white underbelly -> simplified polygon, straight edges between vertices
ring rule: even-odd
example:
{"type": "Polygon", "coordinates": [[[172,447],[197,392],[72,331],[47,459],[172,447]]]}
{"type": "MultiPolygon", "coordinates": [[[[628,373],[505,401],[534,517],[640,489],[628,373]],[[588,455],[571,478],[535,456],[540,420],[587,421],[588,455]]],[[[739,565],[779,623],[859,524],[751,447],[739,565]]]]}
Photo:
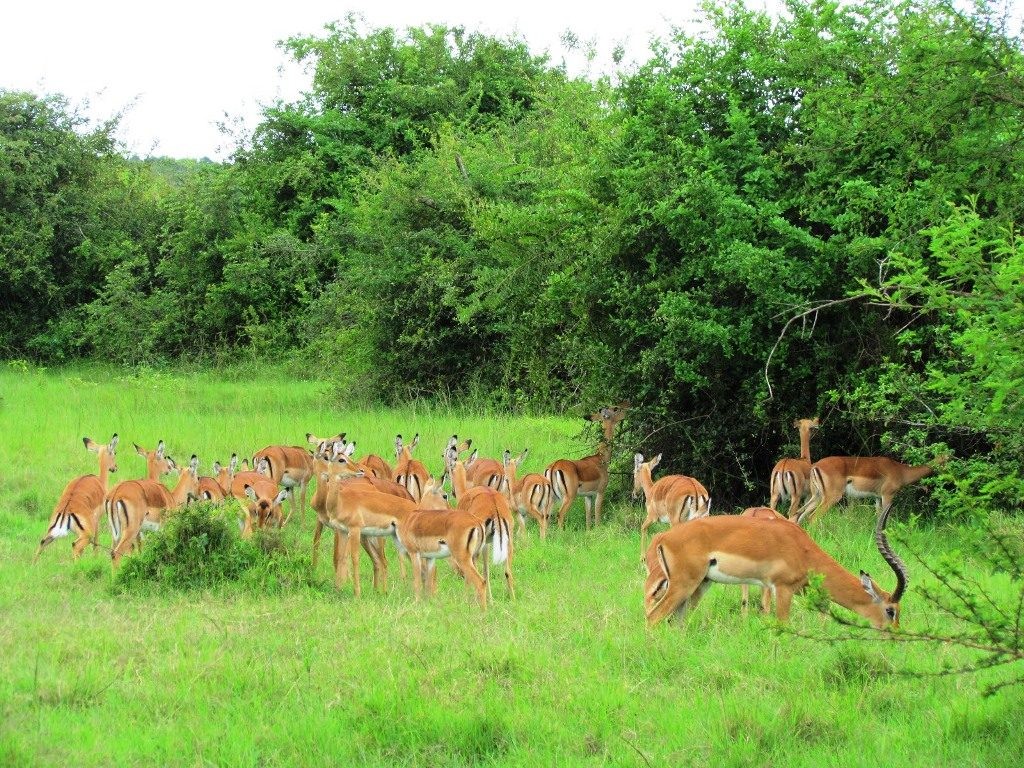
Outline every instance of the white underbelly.
{"type": "Polygon", "coordinates": [[[718,583],[727,584],[746,584],[764,586],[768,586],[767,582],[759,578],[753,577],[743,577],[724,572],[716,564],[710,566],[705,579],[718,583]]]}
{"type": "Polygon", "coordinates": [[[856,488],[853,483],[848,482],[845,491],[846,496],[852,498],[878,498],[878,494],[874,492],[861,490],[856,488]]]}

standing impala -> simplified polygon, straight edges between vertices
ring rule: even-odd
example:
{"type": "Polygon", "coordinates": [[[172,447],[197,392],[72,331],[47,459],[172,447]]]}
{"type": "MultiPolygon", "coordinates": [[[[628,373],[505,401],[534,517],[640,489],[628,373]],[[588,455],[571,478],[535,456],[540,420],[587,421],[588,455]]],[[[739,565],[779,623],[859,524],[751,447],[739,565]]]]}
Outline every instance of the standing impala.
{"type": "Polygon", "coordinates": [[[809,491],[809,479],[811,468],[810,445],[811,430],[819,428],[819,418],[794,420],[794,426],[800,431],[800,459],[784,458],[777,462],[770,475],[770,496],[769,507],[777,511],[779,501],[788,499],[790,503],[788,515],[791,519],[796,512],[803,498],[809,491]]]}
{"type": "Polygon", "coordinates": [[[396,463],[392,479],[406,488],[418,503],[423,497],[426,484],[430,477],[430,473],[423,463],[412,457],[412,451],[419,444],[419,436],[417,432],[410,444],[404,444],[401,435],[397,435],[395,443],[396,463]]]}
{"type": "Polygon", "coordinates": [[[658,455],[645,463],[643,454],[637,453],[634,457],[634,475],[633,500],[637,499],[642,491],[645,498],[647,515],[641,526],[641,553],[646,552],[646,539],[649,526],[656,521],[673,525],[697,518],[709,516],[710,512],[710,497],[705,487],[694,478],[683,475],[667,475],[654,482],[652,478],[652,471],[660,463],[662,455],[658,455]]]}
{"type": "Polygon", "coordinates": [[[894,495],[905,486],[912,484],[931,474],[948,460],[948,456],[943,455],[926,464],[914,466],[904,464],[885,457],[845,457],[835,456],[822,459],[812,466],[810,476],[811,495],[808,501],[797,513],[796,519],[798,523],[810,522],[829,510],[845,495],[852,498],[874,499],[879,514],[891,505],[894,495]]]}
{"type": "Polygon", "coordinates": [[[543,541],[546,537],[548,519],[551,513],[553,499],[550,483],[547,478],[538,473],[528,473],[521,478],[517,477],[518,466],[526,456],[528,450],[524,450],[514,461],[507,450],[504,455],[505,465],[505,486],[511,506],[517,511],[520,523],[520,533],[525,533],[527,515],[537,520],[540,528],[540,536],[543,541]]]}
{"type": "Polygon", "coordinates": [[[806,587],[812,573],[822,574],[824,588],[833,601],[868,619],[874,627],[898,626],[899,602],[907,583],[906,567],[890,548],[884,529],[892,507],[886,507],[876,524],[875,540],[879,551],[896,575],[896,587],[892,594],[886,593],[863,571],[857,577],[846,570],[818,546],[802,528],[789,522],[738,516],[717,516],[691,521],[655,536],[646,554],[647,575],[644,600],[648,626],[653,626],[673,613],[681,620],[688,609],[694,608],[712,583],[753,584],[769,590],[776,596],[776,615],[781,622],[788,619],[793,595],[806,587]]]}
{"type": "Polygon", "coordinates": [[[33,560],[37,559],[44,548],[55,540],[75,531],[78,535],[71,548],[74,560],[79,557],[90,539],[96,549],[100,517],[104,508],[104,501],[108,488],[109,473],[117,472],[116,451],[119,437],[115,432],[107,445],[98,444],[86,437],[82,440],[87,449],[98,454],[99,462],[99,475],[81,475],[67,484],[52,514],[46,533],[40,543],[33,560]]]}
{"type": "Polygon", "coordinates": [[[589,529],[591,522],[591,510],[593,506],[594,525],[599,524],[604,495],[609,479],[608,473],[611,455],[611,445],[615,427],[621,422],[630,406],[627,401],[616,405],[603,408],[587,417],[592,421],[601,421],[603,430],[603,438],[599,446],[598,453],[578,460],[560,459],[549,465],[544,474],[551,484],[555,497],[561,500],[558,516],[558,526],[563,529],[565,515],[577,495],[583,496],[585,510],[585,525],[589,529]]]}

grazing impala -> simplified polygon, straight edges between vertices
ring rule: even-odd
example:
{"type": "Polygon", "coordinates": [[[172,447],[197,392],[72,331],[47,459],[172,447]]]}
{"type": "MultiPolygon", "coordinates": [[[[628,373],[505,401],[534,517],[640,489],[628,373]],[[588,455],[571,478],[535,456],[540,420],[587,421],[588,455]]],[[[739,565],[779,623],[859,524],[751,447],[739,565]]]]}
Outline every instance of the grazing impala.
{"type": "Polygon", "coordinates": [[[238,462],[237,455],[233,454],[229,465],[226,467],[215,461],[213,465],[214,477],[202,476],[198,477],[199,485],[198,497],[202,501],[207,501],[217,503],[224,501],[230,494],[231,481],[237,469],[238,462]]]}
{"type": "Polygon", "coordinates": [[[148,479],[123,481],[113,488],[106,498],[106,509],[112,533],[113,547],[111,552],[112,566],[116,569],[121,558],[128,550],[141,544],[141,534],[143,530],[151,530],[159,528],[162,522],[164,511],[182,506],[190,499],[198,498],[198,458],[193,454],[188,467],[179,471],[179,480],[174,489],[170,491],[158,481],[148,479]]]}
{"type": "Polygon", "coordinates": [[[803,498],[809,491],[809,479],[811,468],[810,445],[811,430],[819,428],[819,418],[794,420],[794,426],[800,431],[800,459],[784,458],[777,462],[770,475],[770,495],[769,508],[777,510],[779,501],[789,500],[790,506],[788,514],[790,518],[794,516],[803,498]]]}
{"type": "Polygon", "coordinates": [[[64,537],[73,531],[78,534],[72,545],[72,554],[74,559],[78,558],[90,540],[96,548],[100,520],[108,487],[109,474],[117,471],[116,450],[119,438],[116,432],[106,446],[96,443],[87,437],[82,440],[87,449],[98,454],[100,474],[79,476],[67,484],[51,516],[49,524],[32,561],[37,559],[44,548],[55,540],[64,537]]]}
{"type": "MultiPolygon", "coordinates": [[[[794,524],[785,517],[769,507],[751,507],[740,513],[740,517],[768,520],[784,521],[788,524],[794,524]]],[[[748,614],[750,584],[744,582],[741,586],[741,604],[743,615],[748,614]]],[[[761,605],[762,613],[769,614],[771,607],[771,593],[770,589],[762,588],[761,593],[761,605]]]]}
{"type": "Polygon", "coordinates": [[[887,507],[878,520],[875,537],[879,551],[896,575],[896,587],[892,594],[885,593],[863,570],[859,577],[846,570],[818,546],[802,528],[789,522],[737,516],[722,516],[699,519],[677,526],[655,536],[646,554],[647,573],[644,600],[648,626],[653,626],[673,613],[681,620],[689,608],[694,608],[712,583],[753,584],[772,591],[776,598],[776,615],[781,622],[788,619],[793,595],[807,585],[812,573],[822,574],[824,588],[833,601],[866,618],[877,628],[899,624],[899,602],[907,583],[906,567],[890,548],[884,530],[892,507],[887,507]]]}
{"type": "Polygon", "coordinates": [[[413,499],[419,502],[423,497],[426,484],[430,477],[430,473],[423,463],[412,457],[412,452],[420,442],[418,432],[409,445],[404,444],[401,434],[397,436],[395,441],[396,463],[392,479],[407,488],[413,499]]]}
{"type": "Polygon", "coordinates": [[[265,527],[273,520],[279,529],[285,523],[281,505],[291,492],[288,488],[281,489],[273,479],[267,466],[265,457],[256,464],[256,470],[244,470],[235,474],[232,478],[230,488],[231,496],[246,505],[247,513],[243,522],[242,535],[247,538],[251,535],[254,522],[257,528],[265,527]]]}
{"type": "Polygon", "coordinates": [[[528,473],[521,478],[517,477],[518,466],[529,452],[525,449],[516,460],[512,460],[509,452],[505,451],[505,488],[511,505],[518,514],[520,525],[520,533],[525,533],[527,515],[537,520],[540,530],[540,536],[542,540],[546,538],[547,524],[552,510],[553,500],[550,483],[541,473],[528,473]]]}
{"type": "Polygon", "coordinates": [[[948,460],[948,456],[944,455],[936,458],[929,464],[914,466],[904,464],[885,457],[845,457],[835,456],[822,459],[812,466],[810,477],[811,494],[807,503],[797,511],[796,521],[801,524],[812,521],[829,510],[844,497],[874,499],[879,514],[891,505],[894,495],[905,486],[912,484],[931,474],[948,460]]]}
{"type": "Polygon", "coordinates": [[[313,473],[313,458],[311,452],[300,446],[291,446],[275,445],[266,447],[253,456],[253,466],[258,467],[260,462],[265,460],[271,477],[275,483],[292,491],[289,512],[282,524],[286,524],[294,512],[298,502],[300,526],[304,526],[304,521],[307,487],[313,473]]]}
{"type": "Polygon", "coordinates": [[[601,421],[603,430],[603,436],[598,453],[578,460],[561,459],[554,462],[543,473],[551,484],[554,495],[561,500],[558,516],[558,526],[563,529],[565,515],[577,495],[583,496],[585,510],[585,524],[588,529],[591,524],[591,507],[594,514],[594,525],[599,524],[604,495],[608,482],[612,440],[615,428],[622,420],[629,407],[628,401],[616,405],[603,408],[588,417],[592,421],[601,421]]]}
{"type": "Polygon", "coordinates": [[[634,500],[644,493],[647,515],[641,526],[641,543],[642,555],[646,550],[646,539],[649,526],[656,521],[673,525],[697,518],[709,516],[710,512],[710,497],[704,486],[694,478],[683,475],[667,475],[654,482],[652,478],[652,471],[660,463],[662,455],[658,455],[645,463],[643,454],[637,453],[634,457],[634,485],[632,495],[634,500]]]}

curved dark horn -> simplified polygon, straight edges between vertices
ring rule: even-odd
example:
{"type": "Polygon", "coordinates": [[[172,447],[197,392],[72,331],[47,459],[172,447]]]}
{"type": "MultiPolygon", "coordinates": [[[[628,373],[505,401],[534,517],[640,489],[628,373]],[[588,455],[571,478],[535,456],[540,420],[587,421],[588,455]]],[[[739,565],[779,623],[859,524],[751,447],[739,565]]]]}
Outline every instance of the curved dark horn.
{"type": "Polygon", "coordinates": [[[875,538],[877,547],[881,555],[896,574],[897,585],[890,598],[891,602],[898,603],[907,586],[908,579],[906,566],[898,556],[892,551],[884,530],[892,508],[891,502],[879,517],[876,527],[875,538]]]}

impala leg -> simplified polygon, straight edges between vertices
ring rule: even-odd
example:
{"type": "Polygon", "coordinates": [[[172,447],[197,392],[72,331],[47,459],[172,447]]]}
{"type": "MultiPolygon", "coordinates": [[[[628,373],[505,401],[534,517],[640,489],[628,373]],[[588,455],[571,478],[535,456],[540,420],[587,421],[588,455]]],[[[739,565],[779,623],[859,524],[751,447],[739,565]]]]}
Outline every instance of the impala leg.
{"type": "Polygon", "coordinates": [[[342,584],[348,579],[348,561],[346,557],[349,547],[349,535],[335,529],[334,536],[334,550],[335,588],[340,589],[342,584]]]}
{"type": "Polygon", "coordinates": [[[591,527],[592,510],[593,500],[590,496],[584,495],[582,496],[585,509],[585,529],[588,531],[591,527]]]}
{"type": "Polygon", "coordinates": [[[763,586],[761,592],[761,608],[762,614],[767,615],[770,613],[772,600],[772,589],[768,586],[763,586]]]}
{"type": "Polygon", "coordinates": [[[412,562],[414,598],[416,602],[420,601],[424,578],[424,570],[425,564],[417,551],[409,554],[412,562]]]}
{"type": "Polygon", "coordinates": [[[594,524],[596,528],[600,523],[604,497],[604,491],[603,489],[598,492],[594,501],[594,524]]]}
{"type": "Polygon", "coordinates": [[[788,621],[794,592],[789,586],[776,585],[775,589],[776,605],[776,614],[777,618],[780,622],[784,622],[788,621]]]}
{"type": "Polygon", "coordinates": [[[351,562],[352,575],[354,587],[354,596],[357,598],[361,597],[361,587],[359,571],[361,528],[352,527],[349,531],[349,540],[348,545],[351,562]]]}
{"type": "Polygon", "coordinates": [[[95,535],[90,535],[89,531],[83,528],[72,546],[72,551],[73,559],[77,560],[91,540],[95,539],[95,535]]]}
{"type": "Polygon", "coordinates": [[[559,529],[564,529],[564,520],[567,512],[572,503],[575,498],[575,492],[570,492],[567,490],[566,495],[561,500],[561,505],[558,514],[558,523],[559,529]]]}
{"type": "Polygon", "coordinates": [[[311,561],[314,572],[318,564],[319,544],[323,530],[323,524],[318,516],[314,526],[312,545],[312,557],[311,561]]]}
{"type": "Polygon", "coordinates": [[[741,584],[741,610],[744,617],[748,616],[749,612],[749,595],[750,589],[748,584],[741,584]]]}

